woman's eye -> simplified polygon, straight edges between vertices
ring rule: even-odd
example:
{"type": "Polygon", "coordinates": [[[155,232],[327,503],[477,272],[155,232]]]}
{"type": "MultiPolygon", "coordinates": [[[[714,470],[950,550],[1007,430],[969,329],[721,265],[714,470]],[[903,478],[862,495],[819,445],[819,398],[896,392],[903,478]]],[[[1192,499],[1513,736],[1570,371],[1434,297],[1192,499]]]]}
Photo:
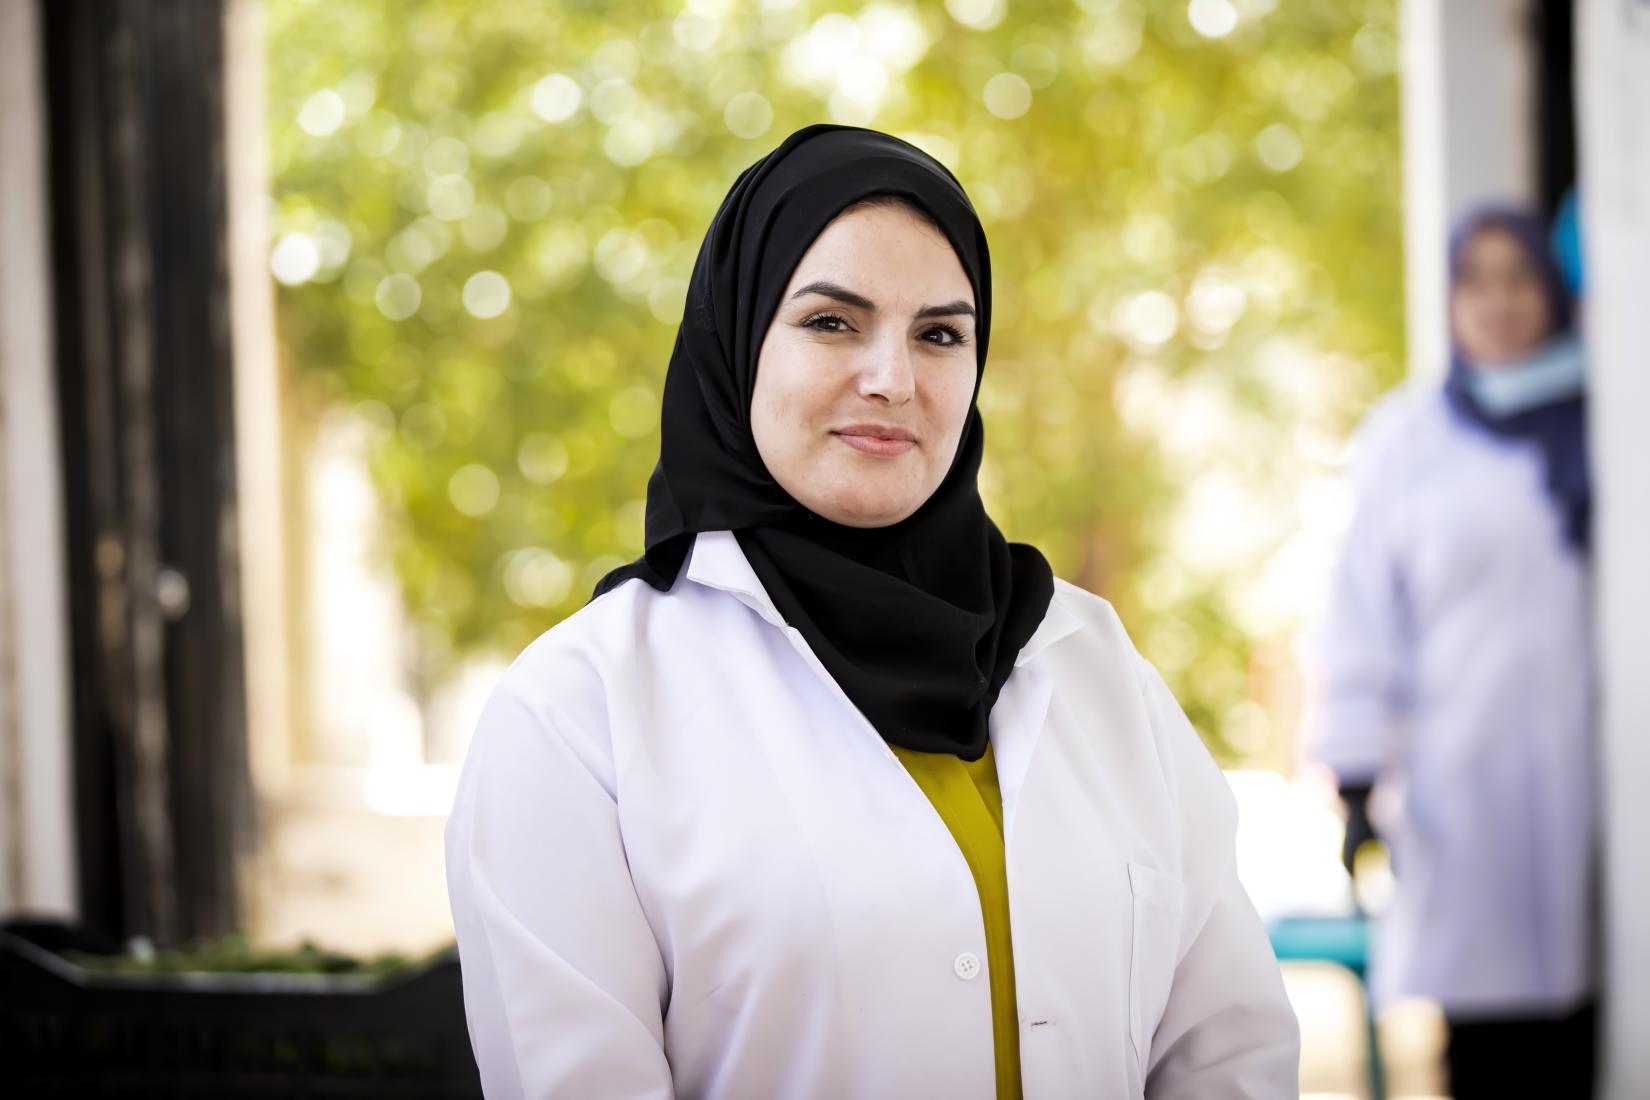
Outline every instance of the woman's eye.
{"type": "Polygon", "coordinates": [[[830,333],[840,333],[848,330],[847,320],[837,315],[831,314],[817,314],[804,319],[801,323],[802,327],[814,329],[818,331],[830,333]]]}
{"type": "Polygon", "coordinates": [[[922,334],[921,338],[940,347],[950,347],[959,346],[966,343],[966,338],[960,330],[950,324],[939,324],[927,330],[922,334]]]}

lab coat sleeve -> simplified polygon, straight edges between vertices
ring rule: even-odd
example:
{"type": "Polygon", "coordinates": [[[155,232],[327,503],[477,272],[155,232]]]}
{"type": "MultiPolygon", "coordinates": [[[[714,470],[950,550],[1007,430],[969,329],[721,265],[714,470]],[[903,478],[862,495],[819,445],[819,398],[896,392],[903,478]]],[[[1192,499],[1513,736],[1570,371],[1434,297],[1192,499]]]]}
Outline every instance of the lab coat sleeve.
{"type": "Polygon", "coordinates": [[[1347,476],[1354,495],[1354,512],[1332,580],[1321,643],[1324,682],[1322,729],[1312,753],[1333,771],[1342,784],[1371,785],[1389,754],[1389,736],[1404,714],[1408,656],[1411,652],[1395,527],[1397,493],[1393,465],[1401,457],[1390,444],[1393,428],[1382,432],[1379,424],[1362,434],[1377,436],[1354,444],[1359,454],[1347,476]]]}
{"type": "Polygon", "coordinates": [[[1269,1100],[1299,1096],[1299,1028],[1265,929],[1236,874],[1236,804],[1226,781],[1157,671],[1141,658],[1142,689],[1176,809],[1182,894],[1179,954],[1166,1007],[1151,1039],[1145,1089],[1146,1100],[1201,1100],[1212,1097],[1269,1100]]]}
{"type": "Polygon", "coordinates": [[[459,952],[467,1022],[485,1093],[491,1100],[600,1097],[666,1100],[672,1095],[671,1075],[663,1050],[664,965],[627,868],[607,737],[565,737],[532,688],[513,689],[506,678],[485,706],[465,761],[445,835],[446,871],[459,952]]]}

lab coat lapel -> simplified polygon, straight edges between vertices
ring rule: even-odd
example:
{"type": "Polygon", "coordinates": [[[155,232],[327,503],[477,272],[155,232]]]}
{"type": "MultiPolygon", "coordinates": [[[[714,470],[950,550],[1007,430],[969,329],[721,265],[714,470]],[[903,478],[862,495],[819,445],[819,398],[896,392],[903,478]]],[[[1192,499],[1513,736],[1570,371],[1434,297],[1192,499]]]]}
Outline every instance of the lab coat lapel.
{"type": "MultiPolygon", "coordinates": [[[[1043,620],[1017,656],[1015,666],[990,714],[990,732],[1003,802],[1005,838],[1012,826],[1014,809],[1051,702],[1053,678],[1046,668],[1038,667],[1046,649],[1078,629],[1079,619],[1064,605],[1058,587],[1043,620]]],[[[699,533],[684,569],[686,579],[732,594],[766,621],[785,632],[813,670],[835,688],[843,701],[858,716],[858,711],[808,648],[804,639],[786,623],[759,580],[731,531],[699,533]]],[[[861,716],[861,724],[880,742],[881,738],[861,716]]]]}
{"type": "Polygon", "coordinates": [[[746,558],[731,530],[697,533],[683,569],[684,579],[732,594],[771,624],[784,629],[787,625],[746,558]]]}
{"type": "Polygon", "coordinates": [[[1078,628],[1078,618],[1063,604],[1058,586],[1043,620],[1017,657],[1014,671],[1004,685],[990,716],[990,731],[1003,805],[1004,840],[1011,835],[1020,792],[1042,731],[1051,701],[1054,679],[1044,659],[1046,649],[1078,628]]]}

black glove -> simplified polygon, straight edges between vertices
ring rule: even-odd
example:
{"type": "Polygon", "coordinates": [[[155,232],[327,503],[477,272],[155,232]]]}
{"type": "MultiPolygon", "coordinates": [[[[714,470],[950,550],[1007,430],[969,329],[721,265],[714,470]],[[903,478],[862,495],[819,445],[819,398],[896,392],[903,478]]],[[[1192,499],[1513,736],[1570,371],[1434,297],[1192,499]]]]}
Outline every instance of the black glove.
{"type": "Polygon", "coordinates": [[[1367,841],[1379,839],[1369,819],[1367,805],[1372,788],[1369,784],[1343,784],[1337,789],[1346,809],[1346,829],[1342,852],[1342,861],[1349,874],[1353,873],[1355,855],[1359,847],[1367,841]]]}

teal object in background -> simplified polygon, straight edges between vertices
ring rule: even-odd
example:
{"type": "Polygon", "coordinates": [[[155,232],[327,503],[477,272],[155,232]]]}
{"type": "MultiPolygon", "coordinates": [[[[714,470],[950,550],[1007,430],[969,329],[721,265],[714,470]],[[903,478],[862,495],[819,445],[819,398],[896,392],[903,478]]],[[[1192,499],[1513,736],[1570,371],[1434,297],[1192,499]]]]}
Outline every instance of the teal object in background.
{"type": "Polygon", "coordinates": [[[1565,194],[1555,215],[1550,237],[1551,247],[1561,270],[1566,288],[1572,297],[1578,299],[1584,295],[1584,273],[1579,200],[1576,189],[1573,185],[1565,194]]]}
{"type": "Polygon", "coordinates": [[[1366,979],[1368,950],[1369,919],[1362,916],[1341,917],[1293,917],[1274,920],[1268,929],[1274,951],[1280,961],[1325,961],[1335,963],[1352,971],[1361,981],[1366,979]]]}

